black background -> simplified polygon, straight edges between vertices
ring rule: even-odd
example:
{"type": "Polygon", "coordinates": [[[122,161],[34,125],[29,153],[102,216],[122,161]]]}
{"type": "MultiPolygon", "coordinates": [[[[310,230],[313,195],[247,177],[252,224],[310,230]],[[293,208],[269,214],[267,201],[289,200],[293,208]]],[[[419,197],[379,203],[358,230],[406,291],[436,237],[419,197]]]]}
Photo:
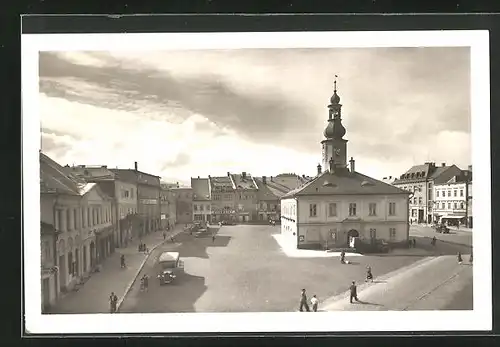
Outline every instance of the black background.
{"type": "MultiPolygon", "coordinates": [[[[162,4],[146,1],[135,3],[96,1],[36,1],[11,3],[0,8],[0,65],[2,88],[0,107],[0,149],[3,161],[0,201],[0,226],[2,266],[2,323],[0,327],[0,345],[18,344],[21,335],[26,336],[22,324],[21,297],[22,293],[21,278],[22,213],[21,206],[21,77],[20,54],[21,14],[31,14],[22,19],[22,33],[91,33],[261,31],[409,30],[485,29],[490,31],[491,143],[492,210],[494,331],[499,334],[498,255],[494,250],[500,248],[497,230],[499,210],[497,153],[499,144],[496,135],[500,133],[498,118],[499,106],[500,16],[486,12],[500,10],[500,4],[471,1],[444,1],[414,4],[410,2],[396,1],[266,1],[262,4],[213,1],[166,1],[162,4]],[[35,16],[34,13],[42,14],[87,13],[124,14],[145,13],[183,13],[183,15],[125,16],[35,16]],[[316,14],[341,12],[354,14],[316,14]],[[384,12],[392,15],[375,15],[384,12]],[[237,12],[246,14],[224,14],[237,12]]],[[[369,336],[355,338],[346,334],[325,338],[301,332],[290,338],[294,334],[273,334],[257,341],[247,336],[229,339],[194,337],[164,340],[143,338],[101,341],[106,345],[123,344],[131,345],[168,344],[269,344],[345,344],[350,346],[379,344],[388,345],[424,344],[430,342],[458,345],[495,345],[493,337],[477,337],[487,332],[452,333],[460,337],[439,337],[445,334],[440,332],[431,337],[424,333],[403,333],[414,338],[396,337],[388,338],[369,336]]],[[[49,345],[95,343],[81,336],[77,339],[26,339],[22,342],[34,344],[45,342],[49,345]]]]}

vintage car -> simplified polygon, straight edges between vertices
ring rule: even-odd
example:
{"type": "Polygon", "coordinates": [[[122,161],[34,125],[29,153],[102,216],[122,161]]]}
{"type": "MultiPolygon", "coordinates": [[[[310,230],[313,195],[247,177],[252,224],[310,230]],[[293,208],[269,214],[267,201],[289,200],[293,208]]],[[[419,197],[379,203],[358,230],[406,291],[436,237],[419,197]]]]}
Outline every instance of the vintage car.
{"type": "Polygon", "coordinates": [[[180,258],[179,252],[162,252],[158,259],[159,271],[158,278],[160,282],[160,285],[167,284],[173,282],[178,276],[184,272],[184,262],[180,258]]]}
{"type": "Polygon", "coordinates": [[[445,225],[443,224],[439,224],[434,226],[435,231],[438,233],[448,234],[450,231],[448,227],[445,225]]]}

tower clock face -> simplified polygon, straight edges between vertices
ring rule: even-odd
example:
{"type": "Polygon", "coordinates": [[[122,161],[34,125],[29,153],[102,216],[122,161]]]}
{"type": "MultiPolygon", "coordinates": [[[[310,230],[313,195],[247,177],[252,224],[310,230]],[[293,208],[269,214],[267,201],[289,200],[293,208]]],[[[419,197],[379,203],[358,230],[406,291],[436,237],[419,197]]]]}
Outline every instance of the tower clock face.
{"type": "Polygon", "coordinates": [[[340,149],[336,148],[333,148],[333,154],[334,152],[335,156],[339,156],[340,154],[340,149]]]}

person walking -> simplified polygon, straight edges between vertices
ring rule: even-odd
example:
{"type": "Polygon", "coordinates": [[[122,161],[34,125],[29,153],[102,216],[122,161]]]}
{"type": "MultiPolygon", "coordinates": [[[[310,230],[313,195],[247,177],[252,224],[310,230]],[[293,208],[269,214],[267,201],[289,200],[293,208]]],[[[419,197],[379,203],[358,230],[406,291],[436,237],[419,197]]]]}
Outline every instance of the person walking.
{"type": "Polygon", "coordinates": [[[125,260],[125,256],[122,254],[120,258],[121,264],[121,268],[125,268],[126,266],[125,260]]]}
{"type": "Polygon", "coordinates": [[[434,236],[431,241],[431,245],[434,246],[436,245],[436,240],[437,240],[435,236],[434,236]]]}
{"type": "Polygon", "coordinates": [[[117,309],[117,304],[118,298],[114,292],[111,292],[111,294],[109,298],[110,304],[110,313],[115,313],[117,309]]]}
{"type": "Polygon", "coordinates": [[[144,291],[148,291],[149,276],[146,274],[144,274],[142,279],[143,281],[143,283],[144,291]]]}
{"type": "Polygon", "coordinates": [[[354,298],[356,302],[359,301],[357,295],[357,287],[354,280],[352,283],[349,289],[350,291],[350,302],[352,305],[353,301],[352,301],[354,298]]]}
{"type": "Polygon", "coordinates": [[[308,307],[306,291],[305,289],[302,289],[301,294],[299,310],[300,312],[304,312],[303,311],[304,306],[306,310],[308,312],[310,312],[309,305],[308,307]]]}
{"type": "Polygon", "coordinates": [[[163,235],[163,239],[166,240],[166,233],[164,230],[163,235]]]}
{"type": "Polygon", "coordinates": [[[416,238],[413,238],[413,248],[416,248],[416,238]]]}
{"type": "Polygon", "coordinates": [[[462,257],[461,252],[458,252],[457,256],[457,260],[459,265],[462,265],[463,260],[462,257]]]}
{"type": "Polygon", "coordinates": [[[346,251],[342,250],[340,256],[340,260],[341,264],[345,264],[345,252],[346,251]]]}
{"type": "Polygon", "coordinates": [[[311,298],[311,303],[313,311],[313,312],[317,312],[318,304],[319,304],[319,300],[318,300],[316,295],[313,295],[312,300],[311,298]]]}
{"type": "Polygon", "coordinates": [[[372,283],[373,281],[373,277],[371,268],[368,264],[366,272],[366,277],[365,282],[371,281],[372,283]]]}
{"type": "Polygon", "coordinates": [[[216,235],[217,234],[213,233],[212,238],[212,239],[213,244],[215,241],[216,235]]]}

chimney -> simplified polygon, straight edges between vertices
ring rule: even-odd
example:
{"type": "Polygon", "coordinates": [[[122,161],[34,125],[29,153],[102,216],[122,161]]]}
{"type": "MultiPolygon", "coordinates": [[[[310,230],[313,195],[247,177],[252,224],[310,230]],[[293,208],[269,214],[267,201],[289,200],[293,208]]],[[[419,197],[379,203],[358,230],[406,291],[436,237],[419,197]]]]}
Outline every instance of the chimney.
{"type": "Polygon", "coordinates": [[[445,167],[446,165],[447,164],[443,162],[442,165],[442,167],[445,167]]]}
{"type": "Polygon", "coordinates": [[[107,169],[107,165],[102,165],[101,168],[107,169]]]}
{"type": "Polygon", "coordinates": [[[176,185],[178,189],[179,187],[179,182],[176,182],[176,185]]]}
{"type": "Polygon", "coordinates": [[[200,176],[196,177],[199,179],[200,179],[200,176]]]}
{"type": "Polygon", "coordinates": [[[134,163],[134,167],[135,171],[138,171],[138,163],[136,160],[134,163]]]}
{"type": "Polygon", "coordinates": [[[392,176],[389,176],[389,179],[392,179],[392,176]]]}
{"type": "Polygon", "coordinates": [[[304,174],[303,173],[302,178],[305,178],[307,176],[304,174]]]}
{"type": "Polygon", "coordinates": [[[230,172],[227,172],[227,176],[230,177],[230,172]]]}
{"type": "Polygon", "coordinates": [[[270,176],[270,180],[273,181],[273,176],[270,176]]]}
{"type": "Polygon", "coordinates": [[[322,168],[320,164],[318,164],[317,167],[317,175],[320,175],[322,171],[322,168]]]}
{"type": "Polygon", "coordinates": [[[349,162],[350,164],[350,170],[351,172],[355,172],[355,161],[352,156],[349,162]]]}
{"type": "Polygon", "coordinates": [[[211,177],[212,176],[208,175],[208,178],[211,179],[211,177]]]}
{"type": "Polygon", "coordinates": [[[242,172],[242,175],[243,179],[246,179],[246,172],[242,172]]]}
{"type": "Polygon", "coordinates": [[[265,176],[263,176],[262,179],[263,184],[267,184],[267,177],[265,176]]]}
{"type": "Polygon", "coordinates": [[[472,173],[472,165],[468,165],[468,171],[471,171],[472,173]]]}

